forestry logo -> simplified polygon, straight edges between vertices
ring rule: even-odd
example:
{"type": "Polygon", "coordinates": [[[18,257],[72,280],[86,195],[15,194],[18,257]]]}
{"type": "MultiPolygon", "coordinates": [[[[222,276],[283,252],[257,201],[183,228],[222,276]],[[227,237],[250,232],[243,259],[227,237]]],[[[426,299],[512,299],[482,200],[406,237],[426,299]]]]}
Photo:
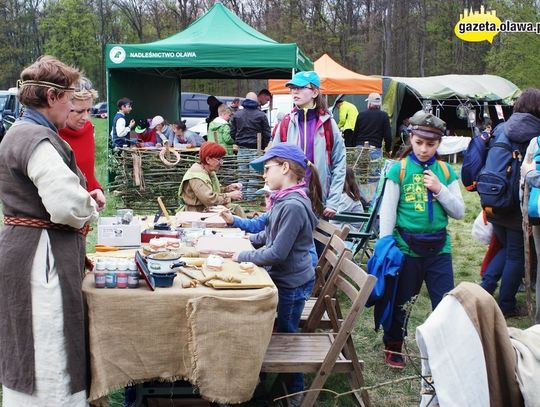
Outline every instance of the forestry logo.
{"type": "Polygon", "coordinates": [[[115,46],[110,50],[109,55],[110,59],[113,63],[118,64],[122,63],[125,59],[126,58],[126,54],[125,50],[121,47],[119,46],[115,46]]]}
{"type": "Polygon", "coordinates": [[[464,41],[471,42],[476,42],[487,41],[491,44],[495,36],[499,33],[540,33],[540,22],[514,22],[509,20],[501,21],[497,16],[495,10],[486,11],[484,6],[480,6],[480,11],[475,11],[465,9],[463,14],[460,14],[460,19],[453,29],[457,37],[464,41]]]}

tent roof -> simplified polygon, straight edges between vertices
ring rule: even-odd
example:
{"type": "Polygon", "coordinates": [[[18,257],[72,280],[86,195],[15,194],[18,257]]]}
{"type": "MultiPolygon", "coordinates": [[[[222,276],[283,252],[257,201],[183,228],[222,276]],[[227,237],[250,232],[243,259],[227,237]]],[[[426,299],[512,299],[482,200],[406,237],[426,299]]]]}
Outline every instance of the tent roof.
{"type": "Polygon", "coordinates": [[[107,44],[106,49],[106,65],[108,69],[127,68],[158,68],[161,76],[177,76],[181,78],[267,78],[272,77],[289,78],[292,70],[311,70],[313,63],[298,47],[296,43],[281,44],[262,34],[247,24],[220,3],[215,3],[210,10],[182,31],[170,37],[158,41],[142,44],[107,44]]]}
{"type": "Polygon", "coordinates": [[[453,74],[427,77],[387,77],[405,85],[420,99],[437,99],[437,100],[454,98],[463,99],[474,99],[480,101],[492,101],[499,100],[508,101],[517,98],[521,92],[519,88],[511,82],[501,77],[493,75],[462,75],[453,74]]]}
{"type": "MultiPolygon", "coordinates": [[[[382,93],[382,79],[379,77],[375,77],[359,74],[348,69],[339,64],[331,58],[328,54],[323,54],[314,64],[314,69],[319,75],[321,79],[321,86],[323,94],[368,94],[372,92],[382,93]]],[[[285,85],[287,80],[269,80],[268,88],[272,93],[279,94],[289,93],[285,85]]]]}

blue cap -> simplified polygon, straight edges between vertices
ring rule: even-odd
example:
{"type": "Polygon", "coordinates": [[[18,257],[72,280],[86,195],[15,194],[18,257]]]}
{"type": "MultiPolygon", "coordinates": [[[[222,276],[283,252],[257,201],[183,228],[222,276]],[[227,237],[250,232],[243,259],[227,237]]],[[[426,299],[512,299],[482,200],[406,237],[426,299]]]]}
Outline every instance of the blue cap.
{"type": "Polygon", "coordinates": [[[307,169],[306,157],[302,150],[298,146],[294,144],[286,143],[279,143],[270,148],[264,155],[250,162],[250,164],[255,170],[259,172],[263,172],[265,162],[273,158],[280,158],[292,160],[300,165],[305,169],[307,169]]]}
{"type": "Polygon", "coordinates": [[[318,74],[314,71],[305,71],[303,72],[299,72],[295,74],[291,80],[287,82],[285,86],[293,86],[304,87],[310,84],[312,84],[319,88],[320,88],[320,78],[318,74]]]}

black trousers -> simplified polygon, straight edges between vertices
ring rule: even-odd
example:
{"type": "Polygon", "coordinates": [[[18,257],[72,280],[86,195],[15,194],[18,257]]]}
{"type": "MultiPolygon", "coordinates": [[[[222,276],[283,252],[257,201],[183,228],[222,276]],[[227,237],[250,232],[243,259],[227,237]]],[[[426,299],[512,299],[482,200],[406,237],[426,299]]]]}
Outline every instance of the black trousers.
{"type": "Polygon", "coordinates": [[[356,145],[356,141],[354,136],[354,132],[352,129],[348,129],[343,131],[343,135],[346,147],[353,147],[356,145]]]}

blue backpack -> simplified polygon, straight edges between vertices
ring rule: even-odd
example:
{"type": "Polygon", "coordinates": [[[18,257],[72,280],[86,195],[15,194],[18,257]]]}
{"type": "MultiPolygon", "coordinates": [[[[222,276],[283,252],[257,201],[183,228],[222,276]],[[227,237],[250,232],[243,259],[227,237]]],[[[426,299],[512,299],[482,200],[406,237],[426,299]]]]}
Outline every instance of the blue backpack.
{"type": "Polygon", "coordinates": [[[463,161],[461,171],[461,180],[466,190],[471,192],[476,190],[477,179],[480,173],[485,164],[488,151],[488,147],[490,139],[490,135],[486,133],[483,133],[472,138],[467,148],[463,154],[463,161]]]}
{"type": "Polygon", "coordinates": [[[480,196],[480,203],[484,210],[488,214],[494,214],[507,213],[519,209],[519,192],[520,170],[523,155],[526,148],[526,144],[511,142],[505,134],[503,125],[498,125],[494,131],[494,138],[491,142],[488,150],[485,164],[478,177],[476,185],[476,189],[480,196]]]}
{"type": "MultiPolygon", "coordinates": [[[[529,188],[528,213],[529,223],[533,225],[540,225],[540,188],[530,185],[529,188]]],[[[538,148],[533,157],[533,160],[536,164],[536,170],[540,170],[540,136],[536,138],[538,146],[538,148]]]]}

